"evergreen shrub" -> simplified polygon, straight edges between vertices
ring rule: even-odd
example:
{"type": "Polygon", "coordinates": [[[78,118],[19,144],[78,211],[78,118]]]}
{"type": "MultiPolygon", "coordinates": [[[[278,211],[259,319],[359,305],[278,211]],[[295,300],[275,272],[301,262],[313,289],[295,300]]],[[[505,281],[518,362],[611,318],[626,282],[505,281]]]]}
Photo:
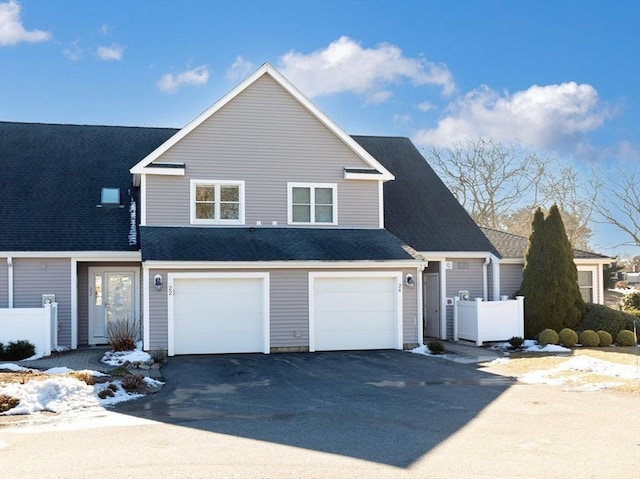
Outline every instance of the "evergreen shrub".
{"type": "Polygon", "coordinates": [[[616,337],[616,343],[620,346],[634,346],[636,343],[636,337],[633,331],[629,330],[621,330],[616,337]]]}
{"type": "Polygon", "coordinates": [[[585,347],[597,347],[600,342],[600,337],[595,331],[591,330],[585,330],[580,333],[580,343],[585,347]]]}
{"type": "Polygon", "coordinates": [[[552,345],[558,344],[559,340],[559,334],[554,330],[549,328],[540,332],[538,336],[538,341],[539,345],[543,347],[549,344],[554,344],[552,345]]]}
{"type": "Polygon", "coordinates": [[[602,347],[609,347],[613,343],[613,339],[611,334],[609,332],[602,330],[600,330],[596,332],[600,338],[600,341],[599,346],[602,347]]]}
{"type": "Polygon", "coordinates": [[[633,330],[633,322],[638,320],[635,316],[626,312],[618,311],[603,305],[593,304],[588,304],[586,314],[583,320],[577,328],[578,332],[590,329],[595,331],[602,330],[609,332],[615,338],[619,331],[623,329],[633,330]]]}
{"type": "Polygon", "coordinates": [[[558,334],[559,338],[559,342],[562,346],[570,348],[575,346],[577,343],[579,338],[577,333],[573,330],[569,328],[564,328],[558,334]]]}

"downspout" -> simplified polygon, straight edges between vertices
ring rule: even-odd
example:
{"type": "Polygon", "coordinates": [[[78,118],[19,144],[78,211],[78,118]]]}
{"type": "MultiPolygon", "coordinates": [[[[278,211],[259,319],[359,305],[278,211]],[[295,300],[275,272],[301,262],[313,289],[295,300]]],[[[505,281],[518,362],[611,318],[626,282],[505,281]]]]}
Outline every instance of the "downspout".
{"type": "Polygon", "coordinates": [[[10,256],[7,257],[8,275],[8,308],[13,308],[13,299],[14,293],[13,282],[14,284],[13,277],[13,258],[10,256]]]}
{"type": "Polygon", "coordinates": [[[488,265],[490,262],[490,255],[487,255],[483,264],[483,301],[487,302],[488,298],[488,273],[487,269],[488,265]]]}

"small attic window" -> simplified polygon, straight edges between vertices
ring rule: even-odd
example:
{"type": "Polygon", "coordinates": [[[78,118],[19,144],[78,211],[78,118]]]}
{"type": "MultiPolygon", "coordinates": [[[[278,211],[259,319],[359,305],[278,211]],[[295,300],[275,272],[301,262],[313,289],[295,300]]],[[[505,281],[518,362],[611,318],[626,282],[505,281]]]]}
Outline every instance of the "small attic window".
{"type": "Polygon", "coordinates": [[[120,206],[120,188],[102,188],[101,197],[101,206],[120,206]]]}

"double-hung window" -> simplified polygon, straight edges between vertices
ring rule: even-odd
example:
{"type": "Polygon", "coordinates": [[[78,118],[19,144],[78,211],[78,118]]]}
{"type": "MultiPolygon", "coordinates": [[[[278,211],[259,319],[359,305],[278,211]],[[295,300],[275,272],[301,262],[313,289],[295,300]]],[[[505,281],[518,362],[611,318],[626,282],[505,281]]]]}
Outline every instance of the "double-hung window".
{"type": "Polygon", "coordinates": [[[199,180],[191,180],[191,224],[244,224],[244,181],[221,181],[199,180]]]}
{"type": "Polygon", "coordinates": [[[313,183],[288,183],[288,224],[306,224],[333,225],[337,224],[337,184],[313,183]]]}

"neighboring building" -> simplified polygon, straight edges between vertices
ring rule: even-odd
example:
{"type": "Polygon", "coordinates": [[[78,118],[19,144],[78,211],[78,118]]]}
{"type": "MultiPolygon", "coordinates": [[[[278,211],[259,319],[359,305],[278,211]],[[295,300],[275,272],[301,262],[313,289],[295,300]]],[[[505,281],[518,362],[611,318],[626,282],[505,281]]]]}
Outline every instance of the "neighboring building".
{"type": "MultiPolygon", "coordinates": [[[[513,296],[520,287],[522,280],[525,254],[528,246],[528,238],[521,236],[493,229],[482,227],[483,232],[501,254],[499,277],[499,287],[502,295],[513,296]]],[[[574,249],[574,259],[578,272],[578,281],[583,299],[588,303],[604,304],[604,293],[606,285],[604,275],[604,267],[612,262],[611,258],[594,253],[574,249]]]]}

